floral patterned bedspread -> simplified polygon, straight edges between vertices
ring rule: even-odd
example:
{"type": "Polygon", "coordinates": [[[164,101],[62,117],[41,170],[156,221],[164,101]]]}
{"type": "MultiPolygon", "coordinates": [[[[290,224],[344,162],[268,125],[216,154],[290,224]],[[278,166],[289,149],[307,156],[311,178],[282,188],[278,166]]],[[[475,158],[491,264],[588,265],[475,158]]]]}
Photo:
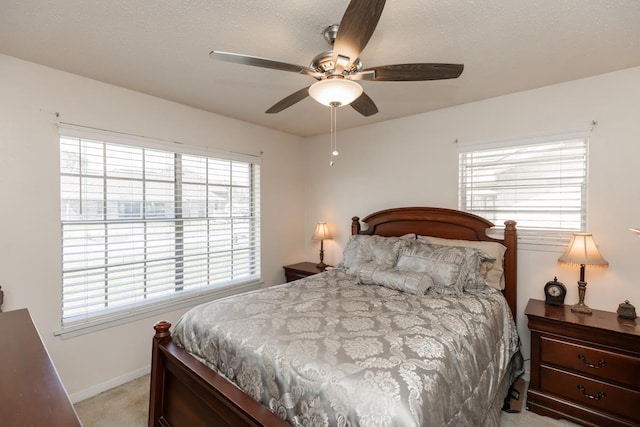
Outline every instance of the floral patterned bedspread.
{"type": "Polygon", "coordinates": [[[504,375],[510,376],[510,359],[519,351],[517,332],[506,302],[500,293],[492,289],[462,296],[417,296],[377,286],[359,284],[357,278],[338,268],[294,282],[218,300],[195,307],[183,316],[174,328],[172,340],[211,368],[217,370],[254,398],[294,426],[474,426],[487,424],[489,409],[499,391],[504,375]]]}

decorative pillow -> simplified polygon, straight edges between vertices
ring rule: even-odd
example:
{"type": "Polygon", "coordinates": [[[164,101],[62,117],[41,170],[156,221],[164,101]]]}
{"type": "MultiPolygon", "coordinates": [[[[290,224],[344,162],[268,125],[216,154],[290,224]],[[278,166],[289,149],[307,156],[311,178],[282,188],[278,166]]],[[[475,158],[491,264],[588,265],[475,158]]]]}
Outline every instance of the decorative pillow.
{"type": "Polygon", "coordinates": [[[493,257],[480,249],[463,247],[464,248],[459,248],[466,252],[467,260],[465,264],[466,270],[463,277],[463,287],[464,291],[482,290],[490,286],[486,280],[488,273],[492,268],[496,261],[493,257]]]}
{"type": "Polygon", "coordinates": [[[358,278],[361,283],[367,285],[377,285],[411,294],[420,296],[424,295],[427,291],[434,283],[431,277],[426,274],[408,271],[402,271],[395,268],[384,268],[372,263],[364,263],[361,267],[358,273],[358,278]]]}
{"type": "Polygon", "coordinates": [[[488,286],[483,276],[489,267],[489,261],[496,261],[489,255],[479,249],[453,246],[434,245],[416,242],[410,246],[401,250],[395,267],[402,271],[408,271],[427,274],[432,278],[434,285],[430,290],[438,294],[451,295],[461,295],[464,290],[473,290],[488,286]]]}
{"type": "Polygon", "coordinates": [[[419,241],[437,245],[450,246],[469,247],[479,249],[492,256],[496,260],[493,265],[488,271],[486,276],[486,280],[490,287],[500,290],[504,290],[505,284],[503,265],[503,261],[506,247],[498,242],[482,241],[472,241],[452,239],[447,239],[429,236],[418,236],[419,241]]]}
{"type": "Polygon", "coordinates": [[[414,243],[410,246],[401,250],[396,265],[397,270],[428,274],[432,279],[434,283],[432,290],[439,294],[456,295],[461,295],[463,290],[458,278],[460,274],[460,268],[464,259],[459,254],[451,253],[448,254],[441,250],[436,252],[429,244],[414,243]]]}
{"type": "Polygon", "coordinates": [[[344,268],[350,274],[357,275],[361,265],[365,263],[374,263],[382,267],[393,267],[398,257],[400,250],[412,241],[398,237],[386,237],[374,235],[351,235],[343,252],[343,257],[338,266],[344,268]]]}

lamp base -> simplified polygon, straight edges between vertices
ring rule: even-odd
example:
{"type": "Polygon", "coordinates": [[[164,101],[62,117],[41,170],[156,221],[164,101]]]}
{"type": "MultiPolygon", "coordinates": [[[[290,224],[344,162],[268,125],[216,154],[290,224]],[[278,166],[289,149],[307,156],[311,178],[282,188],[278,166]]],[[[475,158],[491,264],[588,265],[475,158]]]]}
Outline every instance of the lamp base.
{"type": "Polygon", "coordinates": [[[579,303],[571,306],[571,311],[574,312],[585,314],[592,314],[592,310],[590,307],[583,303],[579,303]]]}
{"type": "Polygon", "coordinates": [[[578,285],[579,300],[578,304],[571,306],[571,311],[584,314],[592,314],[591,308],[587,306],[584,302],[586,291],[586,287],[587,283],[584,280],[584,264],[581,265],[580,280],[578,281],[578,285]]]}
{"type": "Polygon", "coordinates": [[[328,265],[321,261],[320,263],[316,264],[316,267],[321,270],[324,270],[328,265]]]}

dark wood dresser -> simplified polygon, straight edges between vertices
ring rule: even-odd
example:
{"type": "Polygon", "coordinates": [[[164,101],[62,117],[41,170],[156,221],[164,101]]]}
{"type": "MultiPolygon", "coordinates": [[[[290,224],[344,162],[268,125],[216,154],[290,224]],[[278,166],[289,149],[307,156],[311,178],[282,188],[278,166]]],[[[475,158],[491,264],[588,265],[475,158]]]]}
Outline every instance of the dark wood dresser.
{"type": "Polygon", "coordinates": [[[590,315],[571,312],[570,306],[549,306],[538,300],[530,300],[525,311],[531,333],[531,378],[528,394],[527,406],[530,411],[555,418],[563,418],[589,426],[640,426],[640,320],[627,320],[619,318],[615,313],[596,310],[590,315]]]}
{"type": "Polygon", "coordinates": [[[304,278],[309,276],[323,272],[325,270],[316,267],[316,263],[308,262],[302,262],[300,263],[284,266],[286,281],[289,282],[304,278]]]}
{"type": "Polygon", "coordinates": [[[0,331],[2,338],[0,345],[0,423],[3,427],[42,426],[82,426],[74,409],[27,310],[22,309],[8,312],[0,312],[0,331]]]}

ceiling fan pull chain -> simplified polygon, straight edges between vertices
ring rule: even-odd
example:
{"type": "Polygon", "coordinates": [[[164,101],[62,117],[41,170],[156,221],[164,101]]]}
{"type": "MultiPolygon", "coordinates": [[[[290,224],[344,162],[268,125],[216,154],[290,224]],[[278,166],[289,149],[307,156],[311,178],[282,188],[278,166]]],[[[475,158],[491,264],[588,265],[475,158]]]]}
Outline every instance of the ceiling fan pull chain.
{"type": "Polygon", "coordinates": [[[332,106],[332,111],[333,131],[333,135],[332,156],[338,156],[339,154],[337,147],[337,105],[333,105],[335,106],[332,106]]]}
{"type": "Polygon", "coordinates": [[[332,104],[330,107],[330,160],[329,165],[332,166],[334,165],[333,157],[332,153],[334,140],[334,120],[335,108],[332,104]]]}
{"type": "Polygon", "coordinates": [[[330,108],[331,119],[330,140],[330,161],[329,165],[332,166],[334,165],[333,157],[340,155],[337,149],[337,135],[336,137],[337,130],[337,126],[336,122],[337,117],[336,113],[337,107],[340,105],[337,103],[331,103],[330,108]]]}

